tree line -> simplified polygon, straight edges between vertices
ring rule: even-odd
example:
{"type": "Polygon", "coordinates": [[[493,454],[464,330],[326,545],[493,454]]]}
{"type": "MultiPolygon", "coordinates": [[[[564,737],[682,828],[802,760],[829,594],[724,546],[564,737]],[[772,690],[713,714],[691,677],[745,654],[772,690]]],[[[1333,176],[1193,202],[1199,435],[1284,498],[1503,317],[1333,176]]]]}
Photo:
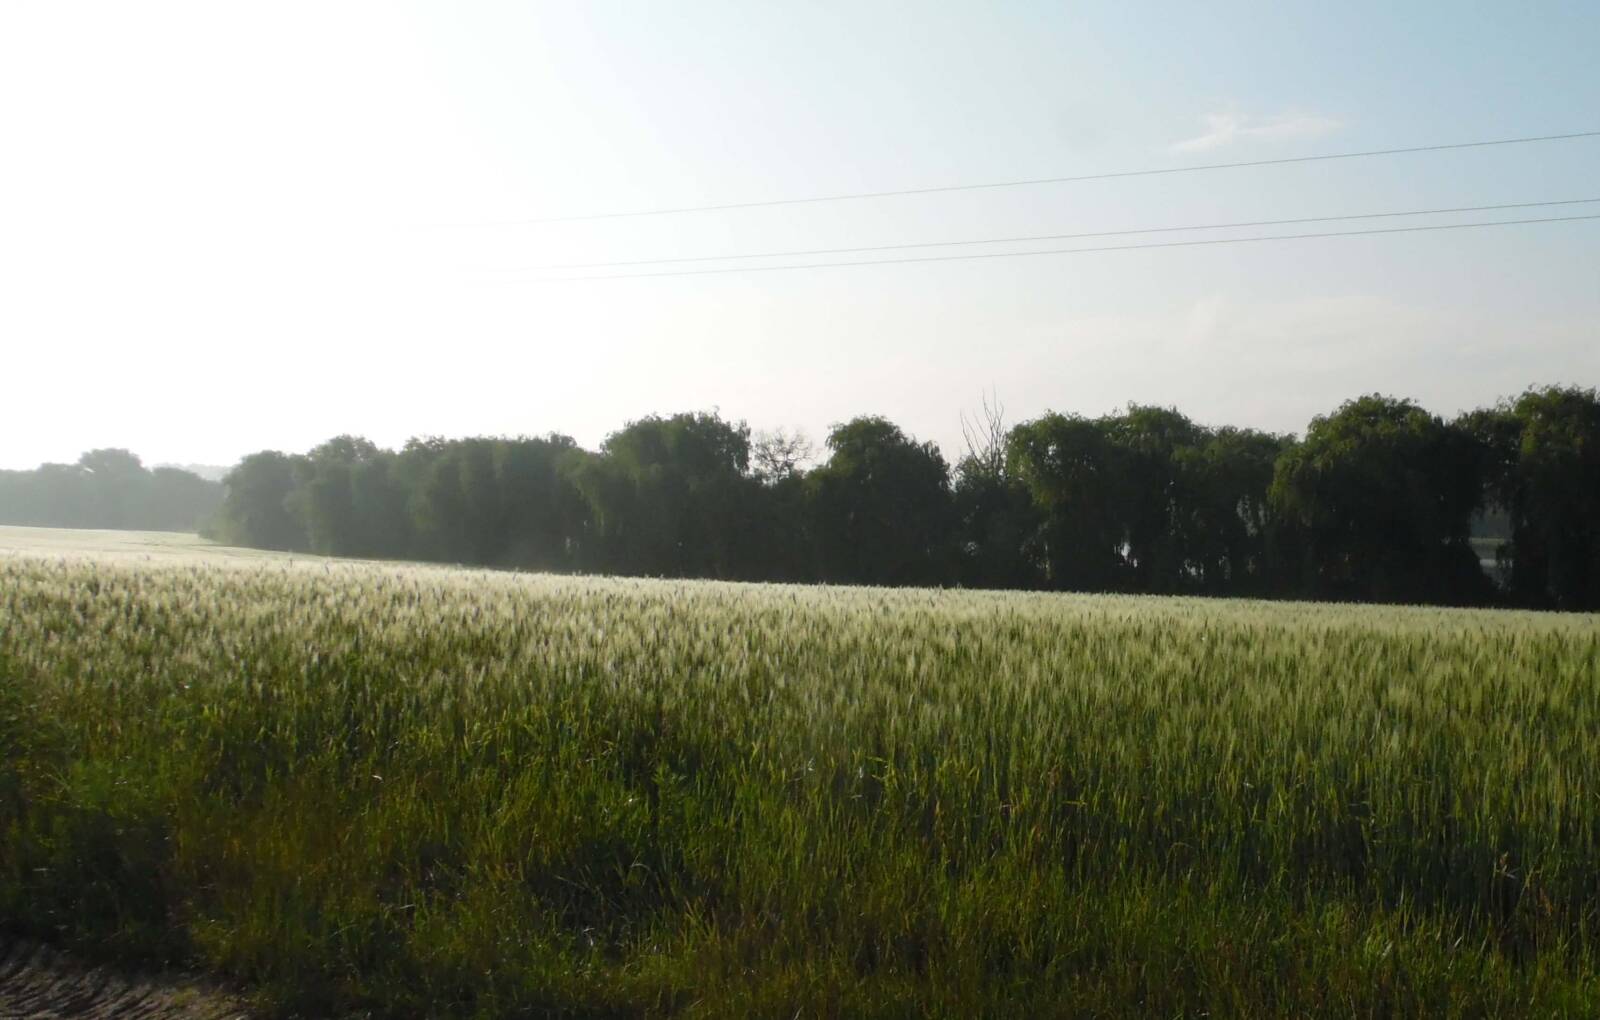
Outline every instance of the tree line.
{"type": "Polygon", "coordinates": [[[712,412],[649,416],[629,423],[592,452],[566,436],[412,440],[396,451],[353,436],[336,437],[301,456],[266,450],[246,457],[228,476],[207,533],[234,544],[331,555],[412,559],[555,571],[750,580],[1280,597],[1600,609],[1600,396],[1592,389],[1549,387],[1446,421],[1408,400],[1372,394],[1312,420],[1303,438],[1196,423],[1174,409],[1139,405],[1099,418],[1050,413],[1008,428],[996,407],[968,427],[966,452],[955,463],[882,417],[862,416],[831,428],[819,464],[802,435],[760,432],[712,412]]]}
{"type": "Polygon", "coordinates": [[[36,469],[24,471],[0,470],[0,524],[80,528],[182,531],[196,531],[210,523],[223,501],[224,486],[186,470],[168,467],[146,468],[138,457],[125,449],[102,449],[85,452],[75,464],[45,464],[36,469]]]}

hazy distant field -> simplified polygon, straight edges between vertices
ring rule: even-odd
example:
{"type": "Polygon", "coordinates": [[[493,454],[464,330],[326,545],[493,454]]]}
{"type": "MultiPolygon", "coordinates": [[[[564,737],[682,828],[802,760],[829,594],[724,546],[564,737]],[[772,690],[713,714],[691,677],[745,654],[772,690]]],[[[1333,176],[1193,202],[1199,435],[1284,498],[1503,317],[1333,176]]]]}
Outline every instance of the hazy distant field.
{"type": "Polygon", "coordinates": [[[320,1015],[361,1008],[389,1015],[965,1016],[970,1015],[1594,1015],[1600,845],[1600,618],[1472,611],[563,578],[296,558],[212,547],[181,536],[0,530],[0,915],[14,927],[133,959],[179,956],[255,983],[276,1003],[320,1015]]]}
{"type": "Polygon", "coordinates": [[[259,550],[217,545],[192,534],[160,531],[124,531],[45,528],[0,525],[0,554],[109,559],[141,559],[167,561],[199,555],[211,560],[226,558],[277,558],[285,555],[259,550]]]}

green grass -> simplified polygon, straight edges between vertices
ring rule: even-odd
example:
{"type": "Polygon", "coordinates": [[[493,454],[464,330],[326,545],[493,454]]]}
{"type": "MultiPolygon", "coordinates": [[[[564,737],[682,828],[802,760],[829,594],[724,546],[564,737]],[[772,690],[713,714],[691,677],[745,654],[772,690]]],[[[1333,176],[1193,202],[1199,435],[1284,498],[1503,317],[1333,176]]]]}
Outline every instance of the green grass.
{"type": "Polygon", "coordinates": [[[1600,754],[1600,620],[1592,617],[1374,607],[572,579],[179,551],[88,555],[4,534],[0,576],[0,921],[89,951],[135,960],[182,959],[250,982],[274,1008],[311,1015],[472,1016],[1585,1016],[1600,1013],[1600,754]]]}

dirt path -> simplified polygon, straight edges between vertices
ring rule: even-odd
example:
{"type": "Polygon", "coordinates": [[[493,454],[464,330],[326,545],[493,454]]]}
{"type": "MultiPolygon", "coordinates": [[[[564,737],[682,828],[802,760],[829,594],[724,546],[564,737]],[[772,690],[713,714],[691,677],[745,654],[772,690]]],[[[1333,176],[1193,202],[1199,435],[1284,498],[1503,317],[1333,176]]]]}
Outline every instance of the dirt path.
{"type": "Polygon", "coordinates": [[[0,1020],[51,1020],[73,1018],[88,1020],[247,1020],[249,1014],[237,999],[200,979],[180,975],[155,977],[133,975],[111,968],[88,966],[34,942],[0,936],[0,1020]]]}

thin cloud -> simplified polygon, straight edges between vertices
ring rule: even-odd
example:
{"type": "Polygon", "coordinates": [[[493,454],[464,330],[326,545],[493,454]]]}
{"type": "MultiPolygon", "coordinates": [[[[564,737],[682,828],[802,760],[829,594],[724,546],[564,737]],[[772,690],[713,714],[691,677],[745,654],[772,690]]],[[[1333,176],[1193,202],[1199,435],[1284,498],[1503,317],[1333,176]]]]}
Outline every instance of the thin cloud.
{"type": "Polygon", "coordinates": [[[1326,135],[1342,127],[1342,123],[1335,119],[1318,115],[1294,113],[1262,117],[1230,112],[1206,114],[1201,120],[1207,130],[1199,136],[1175,143],[1170,147],[1173,152],[1197,152],[1214,150],[1244,139],[1315,138],[1326,135]]]}

